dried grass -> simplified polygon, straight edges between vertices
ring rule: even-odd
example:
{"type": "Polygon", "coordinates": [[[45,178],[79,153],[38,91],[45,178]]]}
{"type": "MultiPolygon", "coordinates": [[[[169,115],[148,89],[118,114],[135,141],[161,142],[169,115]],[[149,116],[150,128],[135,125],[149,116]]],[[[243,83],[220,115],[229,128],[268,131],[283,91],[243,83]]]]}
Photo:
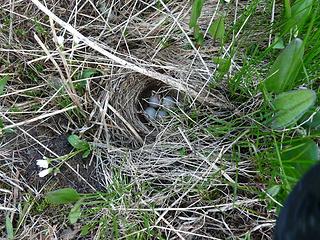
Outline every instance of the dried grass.
{"type": "MultiPolygon", "coordinates": [[[[267,212],[266,203],[260,200],[257,193],[240,189],[234,194],[236,183],[244,189],[257,188],[254,163],[244,155],[237,163],[231,158],[231,150],[245,135],[231,130],[222,136],[214,136],[206,129],[214,124],[213,116],[222,120],[231,119],[233,115],[256,110],[260,103],[254,97],[251,102],[236,106],[228,100],[226,88],[222,82],[218,88],[209,90],[208,86],[216,69],[211,60],[218,50],[213,41],[207,39],[204,48],[198,49],[194,46],[188,23],[190,5],[188,1],[175,1],[167,3],[161,1],[44,1],[45,6],[62,21],[69,24],[83,36],[80,44],[76,45],[67,29],[55,23],[51,25],[45,14],[33,3],[16,0],[7,0],[0,6],[0,20],[8,19],[8,25],[3,26],[0,35],[1,66],[0,73],[12,73],[6,94],[0,97],[1,109],[0,116],[4,118],[6,125],[17,127],[15,134],[7,135],[0,140],[0,176],[1,222],[7,214],[13,219],[23,216],[23,220],[17,228],[16,239],[61,239],[61,234],[69,233],[77,240],[74,230],[69,231],[62,213],[53,212],[39,213],[31,210],[44,192],[56,188],[54,177],[42,182],[35,175],[32,181],[24,175],[37,174],[37,168],[27,174],[26,168],[37,159],[25,159],[21,154],[24,147],[35,148],[43,155],[60,156],[47,146],[53,135],[76,133],[88,140],[96,147],[88,165],[94,166],[93,177],[104,191],[115,182],[115,172],[128,180],[136,192],[128,193],[129,205],[120,202],[111,209],[130,222],[140,221],[140,212],[151,212],[155,217],[152,227],[168,239],[236,239],[250,232],[253,239],[269,239],[275,214],[267,212]],[[167,121],[152,124],[144,121],[139,105],[143,91],[154,88],[163,87],[179,96],[180,106],[167,121]],[[84,94],[80,95],[73,89],[62,92],[62,86],[68,86],[76,73],[87,68],[97,68],[103,75],[89,79],[84,94]],[[59,111],[61,100],[70,97],[70,108],[81,105],[81,114],[59,111]],[[58,36],[63,35],[66,41],[62,49],[52,41],[53,28],[58,36]],[[33,133],[39,127],[47,130],[43,131],[33,133]],[[45,70],[38,71],[39,63],[45,70]],[[32,74],[38,78],[32,81],[32,74]],[[196,112],[196,118],[191,117],[196,112]],[[38,38],[34,37],[35,30],[38,38]],[[17,109],[12,111],[14,105],[17,109]]],[[[77,165],[67,164],[66,169],[72,169],[78,179],[92,191],[98,191],[87,177],[81,175],[77,165]]],[[[201,20],[204,24],[212,20],[212,13],[217,14],[218,2],[210,2],[201,20]]],[[[103,215],[109,212],[106,206],[98,215],[103,215]]],[[[98,236],[100,229],[95,233],[87,239],[93,239],[98,236]]],[[[121,229],[121,237],[126,238],[125,229],[121,229]]],[[[241,68],[234,61],[233,69],[241,68]]],[[[5,237],[5,230],[2,226],[0,230],[5,237]]]]}

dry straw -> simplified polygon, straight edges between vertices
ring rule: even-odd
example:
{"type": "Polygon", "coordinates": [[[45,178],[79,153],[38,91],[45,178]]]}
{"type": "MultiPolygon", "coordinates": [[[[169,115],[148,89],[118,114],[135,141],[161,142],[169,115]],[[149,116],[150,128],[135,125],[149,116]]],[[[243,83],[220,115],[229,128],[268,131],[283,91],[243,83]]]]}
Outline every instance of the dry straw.
{"type": "MultiPolygon", "coordinates": [[[[142,120],[139,111],[139,107],[138,106],[141,99],[138,99],[145,90],[152,80],[154,85],[160,85],[175,89],[175,91],[182,92],[187,96],[193,99],[192,104],[197,100],[206,105],[222,108],[231,108],[231,104],[220,94],[214,95],[205,89],[204,86],[197,84],[197,79],[192,82],[192,77],[194,78],[201,77],[201,75],[196,75],[192,76],[184,74],[177,78],[155,71],[150,68],[130,62],[117,56],[101,47],[100,45],[86,37],[68,23],[64,21],[56,15],[45,6],[37,0],[31,0],[37,7],[71,34],[72,36],[111,60],[119,65],[123,68],[132,70],[143,75],[137,75],[137,77],[127,76],[124,83],[115,91],[111,97],[111,104],[109,109],[116,110],[112,112],[121,120],[119,124],[121,129],[125,126],[133,136],[126,140],[121,137],[120,136],[121,142],[132,142],[132,146],[140,145],[144,143],[144,139],[148,134],[154,138],[157,131],[150,134],[150,130],[142,120]],[[121,109],[113,108],[112,104],[117,104],[121,109]],[[184,80],[188,78],[188,82],[184,80]],[[119,116],[119,110],[121,113],[119,116]]],[[[114,133],[113,136],[117,137],[118,133],[114,133]]],[[[120,135],[126,135],[123,131],[120,135]]]]}
{"type": "MultiPolygon", "coordinates": [[[[45,1],[31,0],[28,5],[23,1],[8,1],[5,11],[15,16],[11,25],[33,30],[35,15],[47,33],[37,32],[38,37],[36,42],[32,30],[22,41],[14,41],[16,36],[11,26],[10,43],[0,54],[16,59],[16,63],[31,68],[42,63],[45,67],[36,83],[22,80],[20,75],[13,77],[6,93],[1,98],[5,109],[2,113],[6,124],[16,128],[17,132],[13,140],[0,141],[1,147],[10,149],[11,156],[5,156],[0,152],[0,158],[4,159],[0,174],[13,189],[6,192],[4,210],[14,212],[25,200],[24,190],[29,188],[32,198],[37,198],[43,193],[63,186],[54,182],[69,171],[70,175],[65,176],[72,183],[79,181],[90,191],[113,191],[117,197],[115,186],[130,187],[130,192],[126,192],[99,212],[93,219],[113,214],[119,222],[119,233],[123,239],[129,236],[136,237],[136,232],[128,232],[126,222],[140,227],[142,212],[152,215],[151,228],[169,239],[224,239],[228,237],[241,238],[248,232],[256,232],[263,236],[273,226],[272,217],[266,210],[266,204],[250,191],[256,180],[256,174],[251,159],[241,152],[235,161],[231,156],[231,151],[238,143],[246,140],[248,133],[222,124],[232,124],[233,108],[226,96],[224,83],[218,84],[219,88],[209,90],[208,85],[212,80],[216,66],[212,61],[218,49],[208,37],[204,46],[198,50],[193,44],[192,33],[188,26],[190,11],[190,1],[139,1],[133,0],[105,1],[109,11],[103,12],[97,9],[96,1],[45,1]],[[73,133],[77,134],[95,146],[90,160],[68,161],[59,175],[41,182],[37,178],[37,169],[31,168],[35,162],[28,154],[25,160],[22,155],[33,147],[44,156],[59,157],[59,150],[46,144],[52,141],[51,135],[68,135],[73,133]],[[164,95],[168,93],[178,99],[179,104],[166,121],[157,123],[147,122],[142,113],[144,101],[154,90],[164,95]],[[71,90],[66,92],[60,91],[63,85],[53,86],[56,82],[68,85],[72,81],[76,84],[74,75],[88,68],[97,69],[102,75],[88,79],[83,95],[71,90]],[[40,111],[32,109],[30,105],[25,110],[29,114],[11,113],[8,109],[10,105],[25,99],[41,103],[40,111]],[[72,96],[73,105],[81,105],[81,118],[74,114],[74,107],[60,109],[59,100],[72,96]],[[53,43],[51,32],[66,39],[65,48],[59,48],[53,43]],[[90,176],[81,174],[80,170],[94,168],[90,176]],[[34,97],[26,96],[31,91],[44,93],[34,97]],[[34,133],[39,126],[52,134],[46,132],[34,133]],[[73,40],[76,36],[80,41],[76,46],[73,40]],[[13,180],[20,184],[13,184],[13,180]]],[[[64,216],[44,210],[44,214],[32,214],[31,205],[17,229],[17,238],[39,239],[45,232],[47,238],[60,238],[68,223],[63,222],[64,216]]],[[[202,28],[214,19],[222,1],[206,1],[207,6],[200,20],[202,28]]],[[[239,112],[246,114],[255,110],[256,104],[240,103],[239,112]]],[[[87,239],[98,239],[99,231],[98,226],[87,239]]],[[[239,18],[240,11],[232,9],[231,17],[239,18]]],[[[224,56],[230,56],[231,45],[225,48],[224,56]]],[[[9,41],[0,30],[0,37],[5,43],[9,41]]],[[[232,68],[239,69],[238,63],[232,62],[232,68]]],[[[141,234],[150,230],[140,228],[141,234]]]]}
{"type": "Polygon", "coordinates": [[[37,7],[55,21],[75,37],[76,37],[90,47],[98,52],[114,61],[116,63],[120,64],[123,68],[127,68],[142,74],[158,80],[181,91],[185,92],[191,96],[198,99],[198,100],[211,105],[221,107],[226,107],[229,106],[209,96],[209,93],[205,91],[203,92],[198,92],[194,90],[192,85],[187,85],[180,80],[174,78],[170,76],[159,73],[154,71],[134,64],[118,57],[104,49],[97,44],[86,37],[70,25],[61,19],[41,3],[37,0],[31,0],[37,7]]]}

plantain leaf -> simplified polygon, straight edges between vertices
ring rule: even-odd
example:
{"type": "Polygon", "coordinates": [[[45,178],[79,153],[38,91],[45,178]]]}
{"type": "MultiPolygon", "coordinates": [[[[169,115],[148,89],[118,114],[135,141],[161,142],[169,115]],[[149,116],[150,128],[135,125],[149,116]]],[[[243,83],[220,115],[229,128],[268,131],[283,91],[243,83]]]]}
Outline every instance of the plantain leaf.
{"type": "Polygon", "coordinates": [[[87,79],[95,76],[101,74],[98,70],[94,69],[87,69],[83,70],[81,74],[78,78],[79,79],[87,79]]]}
{"type": "Polygon", "coordinates": [[[83,200],[81,199],[76,203],[75,204],[70,211],[68,218],[71,224],[75,224],[77,222],[81,215],[81,205],[83,200]]]}
{"type": "Polygon", "coordinates": [[[277,35],[274,41],[275,44],[273,45],[273,49],[284,49],[285,47],[284,42],[282,38],[278,36],[277,35]]]}
{"type": "Polygon", "coordinates": [[[80,92],[78,93],[82,95],[83,95],[88,81],[88,79],[101,75],[102,75],[101,72],[96,69],[84,69],[81,73],[77,74],[76,79],[77,80],[78,80],[74,85],[75,89],[80,92]],[[80,80],[82,81],[79,81],[80,80]]]}
{"type": "Polygon", "coordinates": [[[63,204],[72,203],[78,201],[80,198],[80,196],[76,190],[72,188],[65,188],[61,189],[57,189],[59,190],[52,191],[46,194],[46,199],[49,203],[58,205],[59,204],[63,204]]]}
{"type": "Polygon", "coordinates": [[[91,151],[92,150],[89,149],[85,150],[82,156],[82,158],[86,158],[90,155],[91,151]]]}
{"type": "Polygon", "coordinates": [[[89,143],[85,141],[80,139],[79,136],[73,134],[68,137],[68,141],[75,149],[80,150],[86,150],[90,149],[90,147],[89,143]]]}
{"type": "Polygon", "coordinates": [[[218,40],[222,41],[224,37],[225,31],[224,16],[222,16],[220,17],[214,21],[213,22],[210,26],[208,31],[210,35],[211,35],[214,40],[218,40]]]}
{"type": "Polygon", "coordinates": [[[264,83],[265,87],[268,91],[276,93],[280,93],[284,91],[291,90],[295,85],[295,81],[300,70],[302,65],[302,59],[304,52],[304,44],[302,40],[298,38],[296,38],[283,50],[276,60],[272,66],[270,70],[267,78],[264,83]]]}
{"type": "Polygon", "coordinates": [[[313,140],[306,138],[302,139],[298,139],[298,140],[293,142],[289,145],[285,147],[281,154],[281,158],[284,162],[285,165],[291,165],[293,170],[295,170],[291,172],[294,173],[292,177],[300,178],[310,167],[318,161],[319,161],[319,149],[317,145],[313,140]]]}
{"type": "Polygon", "coordinates": [[[193,28],[197,26],[197,22],[199,17],[200,17],[202,9],[204,2],[204,0],[194,0],[192,7],[192,11],[190,20],[189,25],[190,28],[193,28]]]}
{"type": "Polygon", "coordinates": [[[288,32],[291,28],[296,27],[298,31],[301,30],[309,17],[312,11],[313,4],[313,0],[296,0],[292,6],[291,8],[291,12],[290,16],[287,20],[285,28],[285,32],[288,32]]]}
{"type": "Polygon", "coordinates": [[[308,110],[299,121],[300,125],[301,124],[303,123],[303,127],[310,131],[312,133],[310,134],[320,133],[320,111],[316,108],[314,107],[308,110]]]}
{"type": "Polygon", "coordinates": [[[274,197],[280,192],[281,188],[281,186],[279,185],[275,185],[273,186],[267,190],[267,192],[270,196],[274,197]]]}
{"type": "Polygon", "coordinates": [[[316,94],[313,90],[306,89],[300,90],[291,91],[283,93],[276,97],[273,104],[276,112],[272,124],[272,128],[276,129],[280,129],[292,124],[296,122],[309,108],[313,106],[316,100],[316,94]]]}

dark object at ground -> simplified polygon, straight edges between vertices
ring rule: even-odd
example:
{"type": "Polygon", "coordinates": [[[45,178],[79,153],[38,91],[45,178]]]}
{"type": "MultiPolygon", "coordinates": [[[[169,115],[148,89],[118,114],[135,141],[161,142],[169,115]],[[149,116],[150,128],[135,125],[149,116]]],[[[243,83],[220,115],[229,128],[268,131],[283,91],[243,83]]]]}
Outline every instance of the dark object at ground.
{"type": "Polygon", "coordinates": [[[305,240],[320,239],[320,164],[317,164],[310,169],[297,184],[289,195],[277,220],[274,235],[274,240],[305,240]]]}

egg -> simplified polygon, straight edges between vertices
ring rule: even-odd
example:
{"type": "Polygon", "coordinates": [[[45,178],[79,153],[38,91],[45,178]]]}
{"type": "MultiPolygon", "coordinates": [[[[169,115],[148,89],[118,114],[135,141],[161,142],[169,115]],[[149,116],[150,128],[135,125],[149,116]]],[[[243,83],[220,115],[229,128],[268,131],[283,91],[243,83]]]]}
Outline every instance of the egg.
{"type": "Polygon", "coordinates": [[[169,96],[165,96],[162,100],[162,104],[164,107],[169,109],[175,107],[176,103],[174,99],[173,98],[169,96]]]}
{"type": "Polygon", "coordinates": [[[149,106],[154,108],[158,108],[160,104],[160,96],[158,95],[152,95],[148,100],[149,106]]]}
{"type": "Polygon", "coordinates": [[[157,112],[156,112],[155,108],[151,107],[147,107],[144,111],[144,114],[146,118],[150,120],[154,120],[156,117],[157,112]]]}
{"type": "Polygon", "coordinates": [[[156,118],[159,119],[163,118],[169,114],[165,111],[161,110],[157,112],[156,118]]]}

